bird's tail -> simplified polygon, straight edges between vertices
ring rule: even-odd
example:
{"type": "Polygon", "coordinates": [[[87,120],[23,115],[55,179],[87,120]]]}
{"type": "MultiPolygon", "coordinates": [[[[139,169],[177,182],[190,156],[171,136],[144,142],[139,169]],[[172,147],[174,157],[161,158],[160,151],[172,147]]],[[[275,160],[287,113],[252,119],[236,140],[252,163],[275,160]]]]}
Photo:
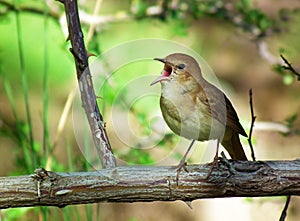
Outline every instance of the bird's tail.
{"type": "Polygon", "coordinates": [[[222,144],[224,147],[226,149],[233,160],[247,160],[247,158],[244,151],[240,141],[238,133],[233,131],[232,134],[231,139],[226,141],[224,141],[223,139],[222,144]]]}

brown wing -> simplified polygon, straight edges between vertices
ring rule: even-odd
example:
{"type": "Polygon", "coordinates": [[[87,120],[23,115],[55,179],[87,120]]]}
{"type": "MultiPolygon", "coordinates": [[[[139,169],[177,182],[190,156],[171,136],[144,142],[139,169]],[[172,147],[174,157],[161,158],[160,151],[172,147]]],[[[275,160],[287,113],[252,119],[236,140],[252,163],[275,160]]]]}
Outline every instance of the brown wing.
{"type": "Polygon", "coordinates": [[[227,114],[227,126],[228,126],[233,129],[240,134],[246,137],[247,137],[247,135],[239,121],[238,115],[237,114],[229,99],[224,95],[226,104],[227,114]]]}
{"type": "MultiPolygon", "coordinates": [[[[239,120],[238,116],[235,110],[230,101],[223,92],[214,86],[207,82],[205,82],[205,93],[207,98],[205,100],[210,107],[211,109],[211,113],[213,118],[217,119],[220,123],[225,124],[225,112],[226,114],[226,126],[231,128],[238,133],[242,135],[247,137],[247,135],[240,123],[239,120]]],[[[203,101],[203,97],[201,100],[203,101]]]]}

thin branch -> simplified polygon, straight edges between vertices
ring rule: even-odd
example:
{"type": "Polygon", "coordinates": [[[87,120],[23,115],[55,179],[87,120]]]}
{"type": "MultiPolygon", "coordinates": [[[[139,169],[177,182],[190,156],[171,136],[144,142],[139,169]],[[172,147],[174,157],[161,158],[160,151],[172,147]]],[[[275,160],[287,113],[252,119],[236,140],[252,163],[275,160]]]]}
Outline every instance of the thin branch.
{"type": "Polygon", "coordinates": [[[52,172],[41,169],[36,170],[34,175],[10,177],[0,177],[0,209],[16,207],[41,206],[42,205],[62,207],[73,204],[81,204],[105,202],[137,202],[170,201],[180,200],[185,201],[192,201],[196,199],[211,198],[238,197],[258,197],[267,196],[300,195],[300,160],[292,161],[268,161],[264,162],[254,161],[229,161],[230,165],[230,170],[227,163],[218,162],[218,169],[214,169],[209,178],[205,179],[211,166],[210,164],[186,166],[189,172],[181,171],[177,187],[176,180],[177,171],[175,166],[147,167],[142,166],[126,167],[118,167],[89,172],[64,173],[52,172]]]}
{"type": "Polygon", "coordinates": [[[102,168],[111,168],[116,166],[116,161],[111,148],[107,135],[105,128],[105,124],[102,116],[100,112],[96,101],[96,97],[93,86],[92,78],[89,67],[88,62],[88,57],[83,38],[83,34],[81,28],[78,13],[77,1],[69,1],[65,0],[64,3],[68,26],[69,34],[69,39],[71,42],[72,47],[70,50],[74,57],[76,67],[77,75],[78,82],[81,95],[81,99],[83,104],[90,127],[95,145],[102,164],[102,168]]]}
{"type": "Polygon", "coordinates": [[[276,56],[271,53],[268,46],[266,42],[260,39],[254,42],[256,42],[256,43],[259,55],[270,64],[273,65],[277,64],[281,64],[282,63],[280,59],[276,56]]]}
{"type": "Polygon", "coordinates": [[[53,154],[58,145],[59,140],[63,135],[63,131],[66,125],[70,110],[72,106],[73,101],[76,91],[76,87],[73,86],[73,87],[69,93],[62,112],[60,116],[60,118],[58,124],[53,141],[52,145],[52,149],[51,152],[48,153],[47,160],[45,166],[45,167],[47,170],[51,168],[52,161],[53,157],[53,154]]]}
{"type": "Polygon", "coordinates": [[[280,56],[286,65],[287,66],[282,65],[281,67],[292,72],[294,75],[298,77],[298,80],[300,80],[300,74],[292,67],[291,63],[289,63],[287,59],[286,59],[281,53],[280,56]]]}
{"type": "Polygon", "coordinates": [[[291,133],[291,130],[286,124],[278,122],[266,121],[259,121],[261,122],[256,121],[255,124],[256,131],[273,131],[286,134],[291,133]]]}
{"type": "Polygon", "coordinates": [[[287,209],[288,209],[291,197],[290,195],[288,196],[287,197],[286,202],[283,210],[280,217],[279,221],[284,221],[287,215],[287,209]]]}
{"type": "MultiPolygon", "coordinates": [[[[91,41],[95,31],[95,26],[94,24],[90,24],[89,31],[88,31],[86,44],[88,45],[90,41],[91,41]]],[[[103,1],[104,0],[97,0],[95,6],[93,14],[93,17],[97,15],[97,13],[98,15],[103,1]]]]}
{"type": "Polygon", "coordinates": [[[252,89],[250,89],[249,92],[249,96],[250,102],[249,100],[250,105],[251,117],[251,124],[248,138],[248,142],[251,150],[251,156],[253,161],[256,161],[255,156],[254,149],[252,143],[252,134],[256,117],[254,114],[253,102],[252,95],[252,89]]]}

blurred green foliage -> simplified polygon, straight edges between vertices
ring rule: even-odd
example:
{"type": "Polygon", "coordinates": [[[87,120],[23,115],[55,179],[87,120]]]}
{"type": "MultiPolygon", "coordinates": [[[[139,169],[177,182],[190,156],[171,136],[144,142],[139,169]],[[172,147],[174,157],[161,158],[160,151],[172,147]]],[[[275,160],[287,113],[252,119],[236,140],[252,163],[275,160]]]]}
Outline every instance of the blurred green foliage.
{"type": "MultiPolygon", "coordinates": [[[[67,145],[60,145],[54,154],[54,136],[62,109],[68,94],[76,84],[76,80],[73,57],[68,51],[69,45],[63,33],[64,29],[59,21],[60,16],[64,17],[64,10],[60,2],[48,3],[34,0],[24,1],[10,1],[0,0],[0,86],[1,105],[0,114],[0,135],[10,138],[14,143],[12,152],[14,156],[15,170],[5,171],[5,175],[15,175],[32,173],[39,165],[45,167],[51,158],[51,169],[57,171],[68,171],[93,169],[82,156],[74,153],[75,142],[73,137],[61,135],[66,141],[67,145]],[[67,151],[67,163],[58,157],[67,151]],[[28,121],[26,114],[32,117],[32,122],[28,121]],[[24,98],[24,93],[28,93],[28,99],[24,98]],[[31,130],[33,134],[33,141],[30,137],[31,130]],[[28,104],[30,111],[25,109],[28,104]]],[[[105,22],[98,27],[87,47],[92,52],[100,56],[105,51],[122,42],[142,38],[184,39],[186,45],[192,45],[190,37],[190,25],[194,22],[209,17],[215,20],[214,26],[221,21],[232,26],[245,33],[254,41],[266,39],[272,35],[286,33],[286,24],[298,10],[281,9],[276,16],[271,16],[259,8],[251,0],[233,1],[210,0],[204,1],[189,0],[185,1],[158,1],[134,0],[132,1],[123,1],[116,5],[114,1],[104,1],[101,10],[102,15],[109,15],[117,21],[105,22]],[[125,13],[130,19],[117,19],[119,15],[125,13]]],[[[133,116],[136,127],[142,129],[138,131],[139,135],[147,137],[152,133],[149,123],[152,112],[158,110],[158,98],[148,99],[141,99],[132,104],[131,99],[132,92],[124,85],[130,84],[131,80],[154,73],[158,74],[161,67],[145,62],[134,62],[111,72],[109,77],[103,76],[104,84],[96,92],[99,97],[98,102],[106,118],[114,105],[124,111],[128,111],[133,116]]],[[[142,143],[137,142],[134,148],[129,148],[126,152],[118,150],[115,151],[118,156],[130,164],[154,164],[156,160],[149,150],[145,149],[142,143]]],[[[168,153],[179,139],[172,133],[166,133],[157,145],[168,153]]],[[[7,210],[4,216],[6,220],[27,220],[26,215],[31,208],[7,210]]],[[[281,76],[285,85],[291,85],[295,78],[292,74],[283,69],[281,64],[277,64],[270,67],[281,76]]],[[[80,220],[77,207],[67,207],[63,213],[63,220],[80,220]]],[[[87,13],[92,14],[95,1],[89,1],[79,6],[87,13]]],[[[293,128],[298,115],[294,115],[286,120],[288,127],[293,128]]],[[[88,204],[84,220],[92,220],[92,208],[88,204]]],[[[43,216],[46,221],[50,210],[43,208],[35,210],[43,216]]],[[[86,20],[83,24],[83,32],[86,37],[90,26],[86,20]]],[[[181,159],[181,154],[175,152],[171,155],[177,159],[181,159]]],[[[196,41],[201,42],[201,36],[197,36],[196,41]]],[[[149,85],[148,81],[146,86],[142,85],[138,90],[149,85]]]]}
{"type": "Polygon", "coordinates": [[[298,113],[296,113],[289,116],[285,119],[286,126],[288,127],[289,131],[290,132],[284,133],[282,134],[285,136],[292,135],[296,134],[294,135],[300,135],[300,129],[296,126],[298,126],[296,121],[298,117],[298,113]]]}

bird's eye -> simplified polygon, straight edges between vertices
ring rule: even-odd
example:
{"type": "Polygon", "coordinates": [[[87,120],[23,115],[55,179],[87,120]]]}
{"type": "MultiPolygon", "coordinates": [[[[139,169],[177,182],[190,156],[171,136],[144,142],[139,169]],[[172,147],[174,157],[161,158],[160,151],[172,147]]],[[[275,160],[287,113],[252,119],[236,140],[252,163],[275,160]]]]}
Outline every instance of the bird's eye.
{"type": "Polygon", "coordinates": [[[179,64],[177,67],[177,68],[182,70],[183,69],[185,68],[185,64],[179,64]]]}

